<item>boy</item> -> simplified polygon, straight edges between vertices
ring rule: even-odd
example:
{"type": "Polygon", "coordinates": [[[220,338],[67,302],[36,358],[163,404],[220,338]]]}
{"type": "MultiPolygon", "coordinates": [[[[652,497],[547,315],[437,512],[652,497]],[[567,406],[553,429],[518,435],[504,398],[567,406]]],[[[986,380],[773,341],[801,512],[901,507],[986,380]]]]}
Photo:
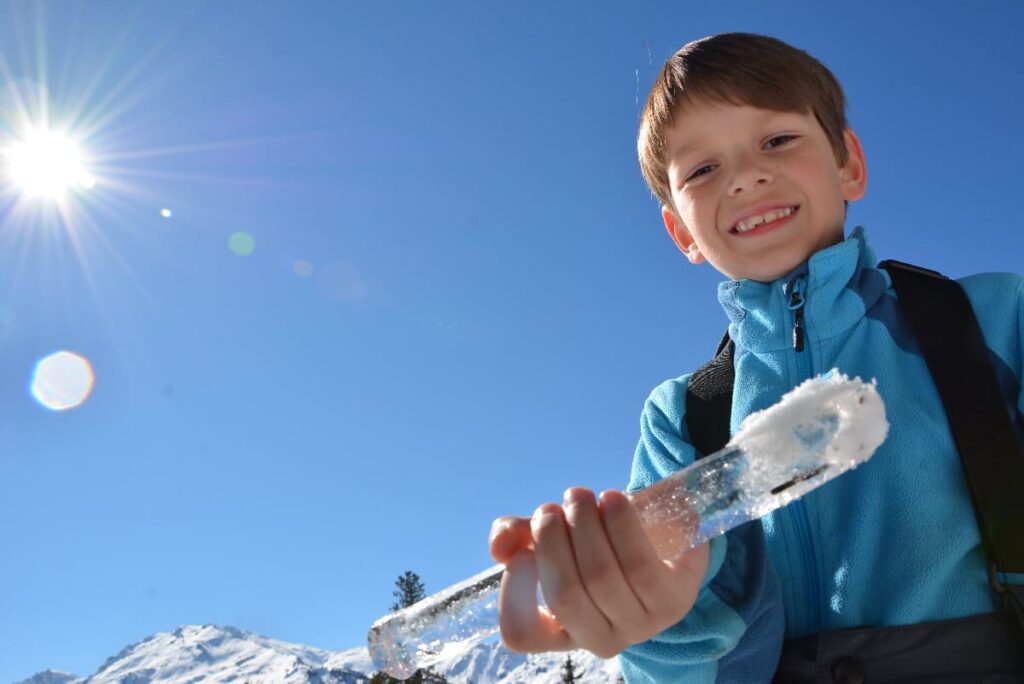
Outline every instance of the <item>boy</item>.
{"type": "MultiPolygon", "coordinates": [[[[873,460],[778,512],[669,561],[659,560],[624,494],[571,488],[562,504],[544,504],[529,518],[500,518],[492,528],[491,553],[507,567],[500,603],[502,635],[509,648],[525,652],[584,648],[604,658],[618,653],[628,682],[759,682],[780,681],[893,681],[947,682],[1024,681],[1016,625],[995,611],[972,504],[939,397],[884,271],[878,269],[862,229],[844,239],[845,204],[865,194],[866,160],[858,138],[845,122],[845,98],[834,76],[812,56],[770,37],[727,33],[687,44],[664,65],[644,107],[638,143],[642,172],[662,205],[662,218],[670,237],[693,265],[707,261],[729,279],[718,290],[735,347],[731,430],[749,413],[768,407],[802,380],[835,367],[852,376],[877,379],[892,428],[873,460]],[[836,654],[818,653],[818,636],[854,628],[873,628],[839,633],[836,654]],[[842,656],[870,644],[870,663],[842,656]],[[534,590],[539,579],[549,611],[538,611],[534,590]],[[998,671],[1007,679],[985,679],[998,671]]],[[[1024,327],[1024,278],[991,274],[961,280],[981,325],[1008,407],[1020,425],[1024,327]]],[[[684,417],[688,374],[657,386],[645,405],[629,489],[638,489],[688,465],[697,457],[684,417]]]]}

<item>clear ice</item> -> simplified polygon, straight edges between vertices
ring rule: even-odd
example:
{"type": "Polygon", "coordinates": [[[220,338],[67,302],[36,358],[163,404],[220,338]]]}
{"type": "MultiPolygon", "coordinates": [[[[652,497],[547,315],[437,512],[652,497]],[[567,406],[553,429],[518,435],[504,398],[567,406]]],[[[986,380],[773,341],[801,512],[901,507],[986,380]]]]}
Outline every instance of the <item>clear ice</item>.
{"type": "MultiPolygon", "coordinates": [[[[833,372],[826,376],[808,380],[787,394],[776,405],[747,417],[727,447],[629,496],[661,558],[670,559],[737,526],[759,518],[787,504],[869,459],[889,432],[883,404],[874,384],[833,372]]],[[[504,566],[497,565],[374,623],[368,634],[369,652],[376,668],[402,680],[444,658],[446,649],[460,649],[498,633],[497,599],[504,566]]]]}

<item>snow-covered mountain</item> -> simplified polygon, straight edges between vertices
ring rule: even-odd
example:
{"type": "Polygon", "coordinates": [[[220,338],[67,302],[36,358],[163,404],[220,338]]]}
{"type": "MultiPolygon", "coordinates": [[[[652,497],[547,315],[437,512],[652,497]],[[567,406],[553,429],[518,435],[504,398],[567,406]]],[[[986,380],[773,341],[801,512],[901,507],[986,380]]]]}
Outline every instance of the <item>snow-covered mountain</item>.
{"type": "MultiPolygon", "coordinates": [[[[109,659],[92,675],[83,677],[53,670],[41,672],[18,684],[197,684],[203,682],[245,684],[361,684],[367,682],[374,669],[365,648],[331,651],[274,640],[231,627],[204,625],[181,627],[170,633],[159,633],[128,647],[109,659]]],[[[522,655],[510,652],[497,643],[484,643],[452,654],[434,668],[453,684],[558,684],[565,654],[522,655]]],[[[582,683],[615,684],[619,675],[617,660],[604,661],[584,652],[574,652],[572,656],[582,683]]]]}

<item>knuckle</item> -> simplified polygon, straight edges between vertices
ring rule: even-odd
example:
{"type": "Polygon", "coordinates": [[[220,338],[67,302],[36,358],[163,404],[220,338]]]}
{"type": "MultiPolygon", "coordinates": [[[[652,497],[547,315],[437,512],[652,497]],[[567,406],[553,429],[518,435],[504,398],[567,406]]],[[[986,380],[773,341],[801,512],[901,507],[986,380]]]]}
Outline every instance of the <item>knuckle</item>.
{"type": "Polygon", "coordinates": [[[545,597],[546,603],[553,614],[561,620],[565,615],[574,613],[576,608],[579,604],[579,600],[580,592],[574,590],[568,587],[555,587],[549,600],[545,597]]]}
{"type": "Polygon", "coordinates": [[[551,586],[545,587],[545,602],[553,614],[560,619],[564,616],[576,614],[587,597],[582,585],[575,581],[563,579],[551,586]]]}
{"type": "Polygon", "coordinates": [[[532,533],[537,543],[542,543],[549,538],[560,533],[564,524],[564,520],[560,509],[555,506],[548,505],[539,509],[537,513],[535,513],[530,522],[532,533]]]}
{"type": "Polygon", "coordinates": [[[657,564],[646,560],[637,560],[629,563],[625,569],[626,573],[629,578],[630,582],[637,590],[644,591],[652,590],[659,586],[661,578],[660,569],[657,564]]]}
{"type": "Polygon", "coordinates": [[[581,569],[582,578],[586,586],[593,589],[598,590],[607,588],[614,580],[616,576],[615,568],[608,561],[594,561],[585,568],[581,569]]]}

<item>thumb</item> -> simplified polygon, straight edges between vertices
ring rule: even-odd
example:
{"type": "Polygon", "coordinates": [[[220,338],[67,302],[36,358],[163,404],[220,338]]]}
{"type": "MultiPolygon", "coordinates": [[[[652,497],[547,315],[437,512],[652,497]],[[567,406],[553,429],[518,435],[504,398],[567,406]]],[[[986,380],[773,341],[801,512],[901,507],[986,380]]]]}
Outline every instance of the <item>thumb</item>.
{"type": "Polygon", "coordinates": [[[518,517],[503,517],[494,521],[491,529],[489,546],[491,554],[495,561],[502,564],[507,564],[516,553],[524,549],[529,549],[533,547],[532,533],[529,519],[518,517]]]}

